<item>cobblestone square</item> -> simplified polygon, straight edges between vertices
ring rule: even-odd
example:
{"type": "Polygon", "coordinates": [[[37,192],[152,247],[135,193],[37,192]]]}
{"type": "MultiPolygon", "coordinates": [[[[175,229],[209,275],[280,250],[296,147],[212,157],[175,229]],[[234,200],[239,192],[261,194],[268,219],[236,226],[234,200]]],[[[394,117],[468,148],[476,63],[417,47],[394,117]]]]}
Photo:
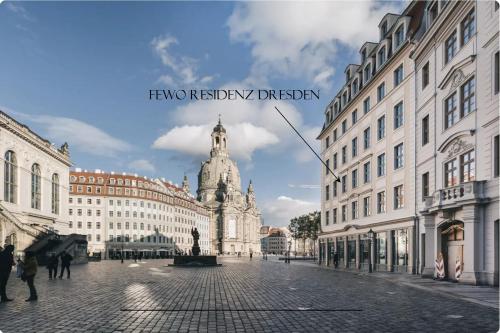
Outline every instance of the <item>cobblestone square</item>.
{"type": "Polygon", "coordinates": [[[5,333],[28,332],[283,332],[428,332],[432,331],[451,332],[494,332],[498,330],[498,309],[466,301],[453,296],[408,286],[401,283],[362,274],[335,271],[297,262],[287,265],[274,259],[263,261],[257,258],[252,261],[244,257],[218,259],[224,266],[208,268],[188,268],[166,267],[170,260],[152,260],[135,263],[131,261],[104,261],[72,266],[72,279],[48,280],[47,270],[41,266],[36,278],[39,300],[31,303],[23,302],[28,295],[27,286],[12,275],[8,285],[8,295],[15,301],[0,304],[0,330],[5,333]]]}

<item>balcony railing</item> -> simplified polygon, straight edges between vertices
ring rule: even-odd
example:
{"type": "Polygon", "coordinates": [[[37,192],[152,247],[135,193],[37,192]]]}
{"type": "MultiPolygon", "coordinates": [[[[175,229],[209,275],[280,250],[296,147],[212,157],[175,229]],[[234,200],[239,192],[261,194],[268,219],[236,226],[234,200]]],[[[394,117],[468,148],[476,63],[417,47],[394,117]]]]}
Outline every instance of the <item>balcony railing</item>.
{"type": "Polygon", "coordinates": [[[425,208],[427,209],[438,208],[447,205],[452,205],[461,203],[465,201],[479,201],[485,198],[484,193],[484,187],[485,181],[472,181],[470,182],[462,183],[458,185],[449,187],[435,191],[433,195],[425,198],[425,208]]]}

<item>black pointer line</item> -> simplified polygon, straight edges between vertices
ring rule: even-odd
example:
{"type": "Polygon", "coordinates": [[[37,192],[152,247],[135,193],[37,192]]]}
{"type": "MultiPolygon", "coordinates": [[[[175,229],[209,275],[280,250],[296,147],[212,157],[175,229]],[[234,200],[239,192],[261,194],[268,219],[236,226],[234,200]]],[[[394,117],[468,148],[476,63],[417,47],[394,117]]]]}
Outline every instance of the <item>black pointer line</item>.
{"type": "Polygon", "coordinates": [[[275,106],[275,108],[278,112],[303,141],[310,149],[321,162],[327,169],[336,179],[337,182],[340,182],[340,179],[333,173],[329,167],[321,158],[309,144],[304,138],[298,131],[288,120],[279,109],[275,106]]]}

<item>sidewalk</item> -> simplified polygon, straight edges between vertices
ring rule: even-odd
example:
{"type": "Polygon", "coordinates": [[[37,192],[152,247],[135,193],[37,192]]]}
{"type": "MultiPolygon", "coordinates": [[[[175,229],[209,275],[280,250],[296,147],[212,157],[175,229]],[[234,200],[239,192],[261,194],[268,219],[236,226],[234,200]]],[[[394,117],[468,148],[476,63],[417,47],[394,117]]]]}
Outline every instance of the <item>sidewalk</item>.
{"type": "Polygon", "coordinates": [[[330,267],[320,266],[316,263],[312,262],[302,262],[299,264],[308,264],[316,267],[341,273],[352,274],[363,276],[368,276],[383,279],[397,284],[440,294],[446,296],[458,298],[462,300],[490,307],[499,310],[499,287],[477,286],[445,281],[439,281],[427,278],[423,278],[419,275],[400,273],[378,272],[369,273],[365,271],[354,271],[334,269],[330,267]]]}

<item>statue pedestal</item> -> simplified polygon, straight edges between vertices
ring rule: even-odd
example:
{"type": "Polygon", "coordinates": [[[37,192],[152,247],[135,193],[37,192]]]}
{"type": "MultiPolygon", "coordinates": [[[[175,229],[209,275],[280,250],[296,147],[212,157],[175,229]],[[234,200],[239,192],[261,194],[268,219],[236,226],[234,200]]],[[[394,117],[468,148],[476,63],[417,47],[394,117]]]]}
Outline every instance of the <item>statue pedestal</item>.
{"type": "Polygon", "coordinates": [[[217,258],[214,254],[209,256],[174,256],[174,263],[168,266],[187,267],[205,267],[222,266],[221,264],[217,264],[217,258]]]}

